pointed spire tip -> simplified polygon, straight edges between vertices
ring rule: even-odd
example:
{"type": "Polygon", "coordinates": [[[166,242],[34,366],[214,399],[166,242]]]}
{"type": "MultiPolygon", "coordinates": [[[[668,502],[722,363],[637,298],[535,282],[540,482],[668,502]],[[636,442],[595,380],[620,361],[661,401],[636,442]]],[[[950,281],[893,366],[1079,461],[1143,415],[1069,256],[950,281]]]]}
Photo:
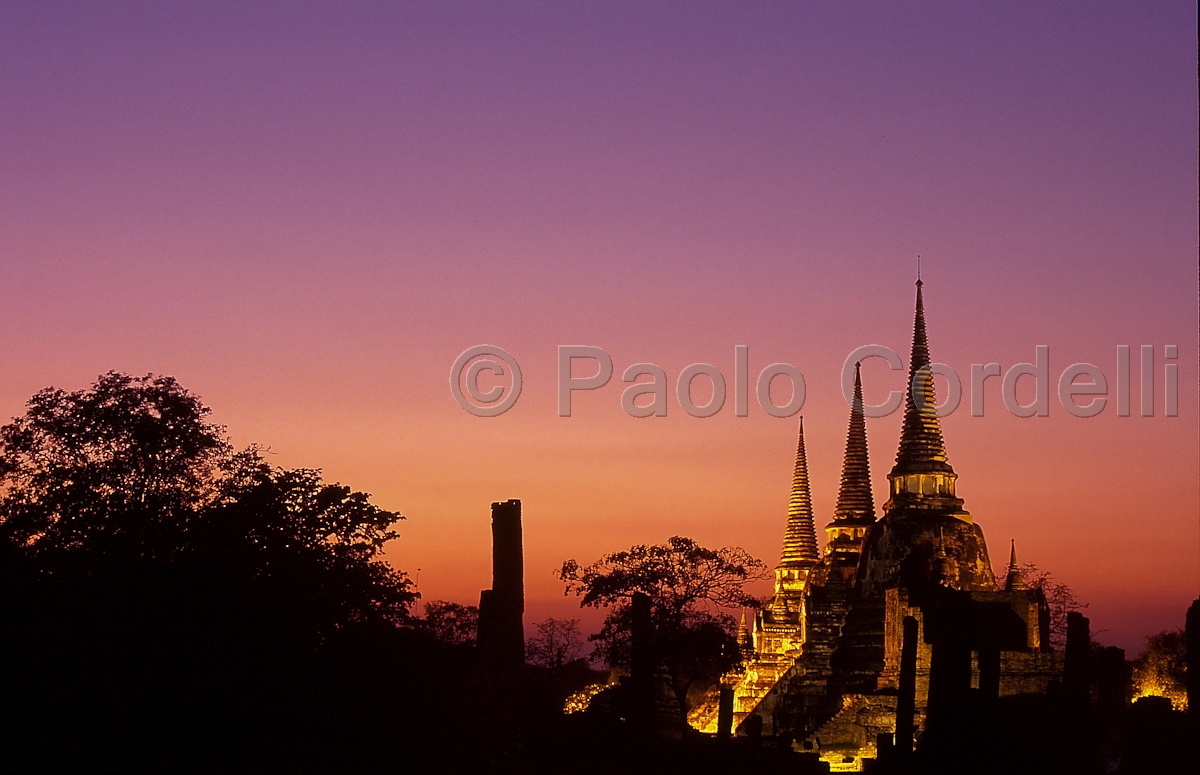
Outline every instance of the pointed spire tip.
{"type": "Polygon", "coordinates": [[[799,421],[795,466],[781,563],[815,562],[819,555],[813,519],[803,431],[803,415],[799,421]]]}
{"type": "Polygon", "coordinates": [[[854,386],[841,480],[833,523],[845,523],[868,524],[874,522],[874,503],[871,489],[865,424],[863,408],[860,362],[856,364],[854,386]]]}
{"type": "Polygon", "coordinates": [[[926,334],[921,282],[917,280],[912,347],[909,368],[909,384],[905,406],[905,412],[896,463],[891,476],[907,473],[930,472],[954,473],[946,458],[946,452],[937,415],[933,408],[937,406],[933,381],[920,371],[932,363],[926,334]]]}

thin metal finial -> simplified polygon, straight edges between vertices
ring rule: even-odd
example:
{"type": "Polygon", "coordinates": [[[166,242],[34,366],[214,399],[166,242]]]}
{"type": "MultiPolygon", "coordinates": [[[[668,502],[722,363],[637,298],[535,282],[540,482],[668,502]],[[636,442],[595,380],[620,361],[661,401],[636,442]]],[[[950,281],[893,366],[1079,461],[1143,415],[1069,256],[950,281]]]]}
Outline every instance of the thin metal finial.
{"type": "Polygon", "coordinates": [[[921,283],[921,258],[919,253],[917,259],[917,284],[920,285],[921,283]]]}

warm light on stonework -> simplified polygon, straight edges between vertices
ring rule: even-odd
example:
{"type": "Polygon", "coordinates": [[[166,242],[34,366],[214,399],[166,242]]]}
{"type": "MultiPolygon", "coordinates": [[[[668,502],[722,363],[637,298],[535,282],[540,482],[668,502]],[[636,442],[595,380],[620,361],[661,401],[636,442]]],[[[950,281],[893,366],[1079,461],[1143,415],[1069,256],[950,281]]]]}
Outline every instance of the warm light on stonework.
{"type": "Polygon", "coordinates": [[[1177,687],[1151,680],[1136,686],[1133,701],[1146,697],[1165,697],[1171,701],[1173,710],[1180,711],[1188,711],[1188,700],[1186,692],[1177,687]]]}
{"type": "Polygon", "coordinates": [[[567,714],[579,713],[586,711],[589,707],[593,698],[611,684],[607,682],[599,682],[590,685],[568,696],[564,703],[563,712],[567,714]]]}

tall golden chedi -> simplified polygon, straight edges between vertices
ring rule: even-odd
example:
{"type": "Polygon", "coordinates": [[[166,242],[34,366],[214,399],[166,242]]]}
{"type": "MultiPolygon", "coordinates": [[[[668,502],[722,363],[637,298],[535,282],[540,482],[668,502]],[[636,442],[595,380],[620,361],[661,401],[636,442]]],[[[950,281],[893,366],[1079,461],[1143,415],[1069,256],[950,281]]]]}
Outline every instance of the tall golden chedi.
{"type": "Polygon", "coordinates": [[[828,661],[848,608],[850,591],[854,584],[862,543],[876,516],[871,488],[860,369],[856,363],[855,382],[840,487],[834,517],[824,528],[827,538],[823,553],[818,551],[813,518],[802,419],[781,562],[775,572],[775,594],[755,618],[753,632],[747,632],[743,646],[755,654],[734,683],[735,724],[753,712],[769,716],[765,729],[772,730],[774,697],[764,703],[786,674],[793,672],[801,655],[807,655],[807,665],[821,675],[828,673],[828,661]]]}
{"type": "Polygon", "coordinates": [[[921,280],[917,280],[916,308],[905,412],[896,463],[889,475],[890,498],[884,507],[884,516],[863,545],[860,579],[864,596],[880,595],[888,588],[921,586],[930,579],[940,539],[948,561],[948,586],[959,590],[988,591],[996,589],[984,535],[955,493],[957,476],[948,461],[937,412],[925,322],[921,280]]]}
{"type": "Polygon", "coordinates": [[[828,584],[828,571],[839,573],[841,582],[852,585],[859,562],[863,542],[870,527],[875,524],[875,507],[871,486],[861,378],[861,364],[856,363],[854,389],[840,487],[833,520],[825,528],[827,539],[821,584],[828,584]]]}
{"type": "MultiPolygon", "coordinates": [[[[796,702],[816,706],[810,713],[823,714],[829,692],[830,660],[850,606],[862,544],[876,517],[871,486],[860,369],[857,364],[840,487],[833,519],[825,526],[826,544],[817,561],[802,423],[783,560],[776,572],[776,593],[755,621],[754,637],[744,644],[754,655],[742,674],[735,677],[735,723],[741,723],[751,712],[762,717],[766,734],[794,728],[789,719],[797,715],[796,702]],[[803,566],[803,584],[790,583],[789,558],[793,567],[803,566]],[[804,698],[787,704],[789,709],[778,708],[788,692],[804,694],[804,698]],[[791,613],[785,624],[780,610],[785,604],[791,613]],[[790,540],[801,535],[812,537],[804,542],[790,540]]],[[[696,721],[708,714],[697,713],[696,721]]]]}
{"type": "Polygon", "coordinates": [[[813,519],[802,419],[799,426],[797,449],[784,542],[779,565],[775,569],[775,594],[758,615],[755,630],[755,647],[766,653],[783,653],[798,648],[802,643],[803,597],[809,575],[820,559],[813,519]]]}
{"type": "Polygon", "coordinates": [[[780,563],[775,568],[774,595],[755,616],[753,629],[740,638],[743,647],[754,654],[734,684],[734,721],[739,723],[777,683],[802,652],[805,630],[805,593],[810,575],[820,559],[812,511],[802,417],[800,421],[792,486],[780,563]]]}

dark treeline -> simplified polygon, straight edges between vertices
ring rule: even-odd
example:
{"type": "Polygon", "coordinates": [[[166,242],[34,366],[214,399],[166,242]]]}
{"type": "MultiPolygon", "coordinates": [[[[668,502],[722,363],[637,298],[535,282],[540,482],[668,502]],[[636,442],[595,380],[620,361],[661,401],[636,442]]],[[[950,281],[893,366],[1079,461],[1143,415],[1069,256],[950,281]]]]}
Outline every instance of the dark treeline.
{"type": "MultiPolygon", "coordinates": [[[[430,600],[421,619],[412,614],[419,597],[407,576],[384,561],[381,547],[396,536],[402,515],[375,506],[365,493],[323,481],[318,471],[273,467],[259,448],[235,449],[199,399],[169,378],[108,373],[85,391],[42,390],[29,401],[25,414],[0,429],[0,698],[0,771],[147,772],[453,772],[601,773],[770,771],[819,772],[826,766],[781,738],[768,745],[751,725],[732,740],[714,740],[687,727],[686,711],[747,656],[725,609],[757,603],[743,587],[764,574],[762,564],[737,548],[709,550],[684,537],[606,555],[589,565],[566,561],[558,576],[583,604],[607,609],[595,652],[613,671],[584,713],[562,714],[564,697],[607,676],[591,670],[576,620],[547,620],[534,626],[524,663],[501,669],[475,641],[479,611],[471,606],[430,600]]],[[[1121,687],[1096,691],[1115,701],[1088,706],[1088,673],[1084,670],[1077,704],[1064,705],[1065,690],[1005,701],[1017,711],[920,744],[912,763],[878,761],[877,772],[959,772],[963,761],[1010,771],[1100,772],[1120,759],[1121,772],[1186,772],[1194,761],[1194,730],[1164,697],[1147,697],[1129,710],[1121,687]]],[[[1157,639],[1137,667],[1137,683],[1183,696],[1187,645],[1183,633],[1157,639]]],[[[1087,663],[1089,642],[1085,629],[1076,650],[1087,663]]],[[[1200,632],[1200,612],[1187,632],[1200,632]]]]}
{"type": "Polygon", "coordinates": [[[372,505],[366,494],[322,481],[317,471],[273,468],[258,449],[235,450],[198,399],[169,378],[109,373],[87,390],[70,393],[49,388],[32,397],[25,414],[0,430],[0,655],[6,760],[18,770],[274,771],[323,765],[390,770],[427,748],[472,767],[475,746],[450,719],[470,689],[471,673],[462,669],[462,646],[443,643],[410,616],[415,593],[408,578],[379,557],[402,517],[372,505]]]}

